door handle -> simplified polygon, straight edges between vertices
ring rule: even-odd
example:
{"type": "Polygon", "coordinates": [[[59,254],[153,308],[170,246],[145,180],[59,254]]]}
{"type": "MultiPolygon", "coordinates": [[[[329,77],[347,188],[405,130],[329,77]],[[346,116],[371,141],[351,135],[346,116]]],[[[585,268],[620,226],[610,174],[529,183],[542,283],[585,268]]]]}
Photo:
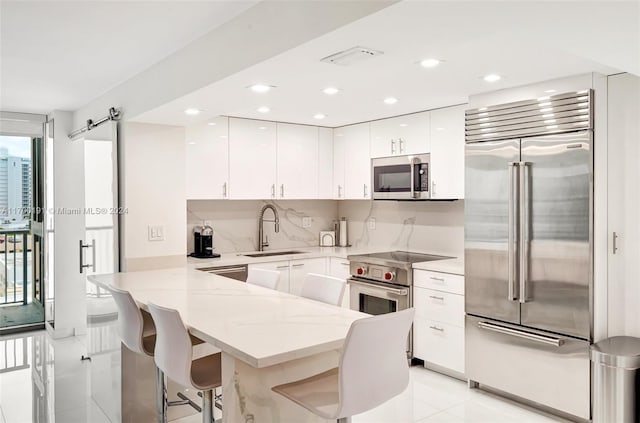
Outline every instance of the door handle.
{"type": "Polygon", "coordinates": [[[486,322],[478,322],[478,327],[482,329],[513,336],[536,342],[542,343],[559,347],[563,345],[565,341],[563,339],[546,336],[518,330],[507,327],[486,322]]]}
{"type": "Polygon", "coordinates": [[[83,244],[83,240],[79,240],[79,273],[84,273],[84,268],[91,268],[95,274],[96,268],[96,258],[95,239],[93,239],[90,244],[83,244]],[[84,257],[83,250],[86,248],[92,248],[92,264],[84,264],[84,257]]]}
{"type": "Polygon", "coordinates": [[[518,210],[519,204],[516,200],[519,194],[519,186],[517,182],[519,175],[516,171],[520,164],[512,161],[509,165],[509,186],[508,209],[508,246],[507,250],[508,254],[508,294],[507,299],[510,301],[516,301],[518,298],[516,290],[517,273],[516,256],[516,252],[519,246],[517,233],[518,223],[518,210]]]}
{"type": "Polygon", "coordinates": [[[529,194],[529,167],[530,163],[526,162],[520,162],[519,173],[519,186],[520,194],[519,198],[520,226],[520,249],[519,253],[520,257],[520,285],[519,302],[523,304],[527,302],[528,294],[527,290],[529,267],[528,260],[529,262],[530,225],[529,194]]]}

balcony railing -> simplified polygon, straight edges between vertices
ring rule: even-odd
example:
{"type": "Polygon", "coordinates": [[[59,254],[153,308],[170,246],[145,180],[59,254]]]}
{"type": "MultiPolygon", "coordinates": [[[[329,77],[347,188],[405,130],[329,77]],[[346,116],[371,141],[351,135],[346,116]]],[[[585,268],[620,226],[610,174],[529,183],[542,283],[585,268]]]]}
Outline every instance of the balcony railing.
{"type": "Polygon", "coordinates": [[[0,305],[21,303],[26,305],[29,301],[28,289],[31,283],[31,266],[32,262],[31,253],[32,248],[31,243],[30,230],[27,228],[23,229],[0,230],[0,305]]]}

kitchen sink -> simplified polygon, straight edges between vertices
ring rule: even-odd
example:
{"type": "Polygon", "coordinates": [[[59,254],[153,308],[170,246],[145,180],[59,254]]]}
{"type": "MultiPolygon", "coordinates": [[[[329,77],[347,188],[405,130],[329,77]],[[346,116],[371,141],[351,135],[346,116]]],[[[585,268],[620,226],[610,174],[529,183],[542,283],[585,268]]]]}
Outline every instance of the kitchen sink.
{"type": "Polygon", "coordinates": [[[243,256],[255,258],[260,257],[279,256],[284,255],[301,254],[308,253],[305,251],[279,251],[275,252],[261,252],[246,254],[240,254],[243,256]]]}

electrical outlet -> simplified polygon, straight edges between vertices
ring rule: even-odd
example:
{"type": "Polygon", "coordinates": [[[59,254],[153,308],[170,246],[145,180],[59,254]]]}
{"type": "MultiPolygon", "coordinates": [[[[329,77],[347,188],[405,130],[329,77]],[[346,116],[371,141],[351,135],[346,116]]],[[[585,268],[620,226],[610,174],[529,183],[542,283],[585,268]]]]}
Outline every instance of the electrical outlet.
{"type": "Polygon", "coordinates": [[[312,219],[309,217],[303,217],[302,220],[302,227],[305,228],[310,228],[312,223],[312,219]]]}
{"type": "Polygon", "coordinates": [[[371,230],[375,230],[376,228],[376,219],[374,218],[370,218],[368,221],[368,228],[371,230]]]}

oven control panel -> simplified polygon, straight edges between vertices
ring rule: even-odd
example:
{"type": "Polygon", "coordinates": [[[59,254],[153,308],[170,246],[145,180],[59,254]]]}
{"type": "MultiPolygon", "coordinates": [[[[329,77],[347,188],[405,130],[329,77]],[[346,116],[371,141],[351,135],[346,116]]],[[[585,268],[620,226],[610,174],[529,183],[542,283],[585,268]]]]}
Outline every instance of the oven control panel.
{"type": "Polygon", "coordinates": [[[365,279],[402,285],[410,285],[410,279],[406,270],[398,268],[366,263],[350,262],[350,272],[353,277],[361,279],[365,279]]]}

